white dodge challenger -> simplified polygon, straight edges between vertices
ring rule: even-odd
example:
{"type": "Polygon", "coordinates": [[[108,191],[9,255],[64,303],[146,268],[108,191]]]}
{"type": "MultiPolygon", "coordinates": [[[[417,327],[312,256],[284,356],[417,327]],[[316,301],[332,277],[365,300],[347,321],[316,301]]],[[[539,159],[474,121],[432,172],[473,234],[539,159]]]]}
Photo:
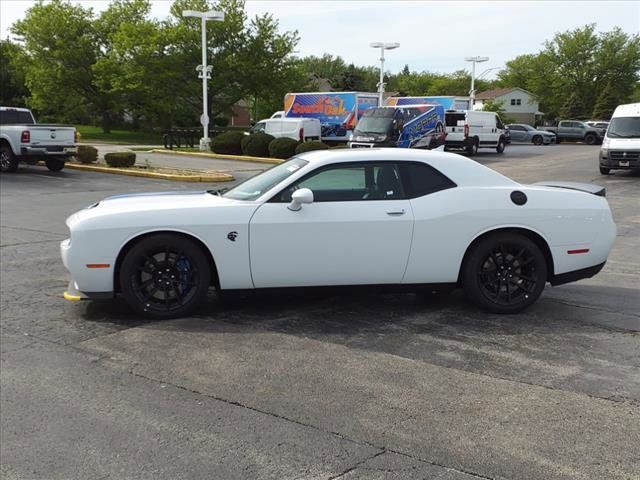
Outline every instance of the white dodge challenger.
{"type": "Polygon", "coordinates": [[[602,186],[556,182],[522,185],[467,158],[451,153],[403,149],[347,149],[304,153],[274,167],[223,193],[219,191],[177,192],[123,195],[107,198],[68,217],[70,237],[61,243],[62,261],[73,277],[64,296],[70,300],[113,298],[118,293],[140,314],[161,318],[185,316],[202,304],[210,287],[225,290],[355,285],[423,287],[462,287],[471,301],[489,312],[514,314],[535,302],[548,282],[555,285],[593,276],[603,268],[617,233],[602,186]]]}

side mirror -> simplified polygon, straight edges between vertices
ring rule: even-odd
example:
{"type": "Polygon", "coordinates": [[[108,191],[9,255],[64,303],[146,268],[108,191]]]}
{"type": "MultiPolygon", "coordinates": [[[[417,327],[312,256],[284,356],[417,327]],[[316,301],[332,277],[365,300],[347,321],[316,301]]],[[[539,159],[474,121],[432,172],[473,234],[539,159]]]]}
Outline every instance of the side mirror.
{"type": "Polygon", "coordinates": [[[302,208],[302,204],[312,204],[314,200],[313,191],[307,188],[302,188],[293,192],[292,199],[291,203],[287,207],[288,209],[294,211],[298,211],[302,208]]]}

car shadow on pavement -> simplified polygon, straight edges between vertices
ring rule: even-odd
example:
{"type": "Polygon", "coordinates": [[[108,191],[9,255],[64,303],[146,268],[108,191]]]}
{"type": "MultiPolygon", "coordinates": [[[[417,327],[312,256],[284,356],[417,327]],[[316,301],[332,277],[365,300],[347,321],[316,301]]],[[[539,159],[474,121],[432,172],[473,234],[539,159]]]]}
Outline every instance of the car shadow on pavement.
{"type": "Polygon", "coordinates": [[[633,313],[638,291],[630,288],[577,285],[572,286],[571,296],[563,295],[561,290],[548,287],[539,301],[524,312],[513,315],[499,315],[487,313],[466,302],[462,291],[457,290],[450,294],[431,295],[408,293],[385,293],[346,289],[339,293],[328,293],[321,290],[284,290],[226,294],[221,295],[212,291],[206,304],[194,317],[180,320],[150,320],[136,316],[121,298],[107,302],[88,302],[80,315],[87,321],[111,323],[126,328],[141,326],[145,328],[210,332],[267,330],[282,333],[311,336],[335,335],[344,337],[402,331],[406,333],[451,336],[480,334],[516,335],[534,332],[563,332],[599,329],[626,331],[640,331],[640,317],[633,313]],[[609,304],[586,303],[588,298],[628,298],[630,303],[617,311],[609,304]]]}

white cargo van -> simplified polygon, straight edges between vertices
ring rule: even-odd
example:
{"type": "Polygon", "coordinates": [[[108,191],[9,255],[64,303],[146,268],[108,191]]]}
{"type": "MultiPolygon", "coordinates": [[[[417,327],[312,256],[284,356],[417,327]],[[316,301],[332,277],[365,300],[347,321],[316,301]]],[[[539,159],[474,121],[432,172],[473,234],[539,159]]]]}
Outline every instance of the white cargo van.
{"type": "Polygon", "coordinates": [[[604,175],[608,175],[612,169],[636,169],[640,168],[640,103],[619,105],[615,110],[605,134],[600,151],[599,160],[599,165],[600,173],[604,175]]]}
{"type": "Polygon", "coordinates": [[[496,112],[492,112],[465,110],[450,110],[445,112],[445,120],[447,136],[445,142],[445,149],[463,149],[470,155],[476,154],[479,148],[495,148],[498,153],[502,153],[506,147],[505,128],[496,112]]]}
{"type": "Polygon", "coordinates": [[[284,137],[290,138],[302,142],[308,140],[320,140],[321,134],[321,125],[319,119],[309,118],[272,118],[258,121],[251,130],[252,133],[259,132],[264,132],[277,138],[284,137]]]}

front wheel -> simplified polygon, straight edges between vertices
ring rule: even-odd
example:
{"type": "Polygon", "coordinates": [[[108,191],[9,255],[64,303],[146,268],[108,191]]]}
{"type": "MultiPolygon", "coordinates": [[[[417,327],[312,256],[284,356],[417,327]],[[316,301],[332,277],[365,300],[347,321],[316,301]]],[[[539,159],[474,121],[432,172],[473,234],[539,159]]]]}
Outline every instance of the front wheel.
{"type": "Polygon", "coordinates": [[[497,153],[502,154],[504,151],[506,147],[506,145],[505,141],[503,137],[500,137],[496,149],[497,153]]]}
{"type": "Polygon", "coordinates": [[[2,146],[0,149],[0,171],[10,173],[16,172],[18,169],[18,159],[14,155],[10,147],[8,146],[2,146]]]}
{"type": "Polygon", "coordinates": [[[119,279],[123,296],[128,304],[138,313],[145,316],[157,318],[174,318],[190,314],[204,303],[210,283],[210,272],[209,263],[200,247],[188,238],[173,234],[157,234],[145,238],[135,245],[126,255],[121,265],[119,279]]]}
{"type": "Polygon", "coordinates": [[[543,141],[542,136],[538,135],[535,135],[532,140],[533,144],[538,146],[543,144],[543,141]]]}
{"type": "Polygon", "coordinates": [[[51,171],[59,171],[63,169],[66,162],[62,159],[56,158],[47,158],[45,161],[46,167],[51,171]]]}
{"type": "Polygon", "coordinates": [[[547,277],[547,268],[545,258],[539,247],[531,239],[516,233],[497,233],[486,237],[478,242],[469,253],[463,266],[462,282],[466,294],[473,303],[490,312],[504,314],[520,312],[538,299],[544,288],[547,277]]]}

